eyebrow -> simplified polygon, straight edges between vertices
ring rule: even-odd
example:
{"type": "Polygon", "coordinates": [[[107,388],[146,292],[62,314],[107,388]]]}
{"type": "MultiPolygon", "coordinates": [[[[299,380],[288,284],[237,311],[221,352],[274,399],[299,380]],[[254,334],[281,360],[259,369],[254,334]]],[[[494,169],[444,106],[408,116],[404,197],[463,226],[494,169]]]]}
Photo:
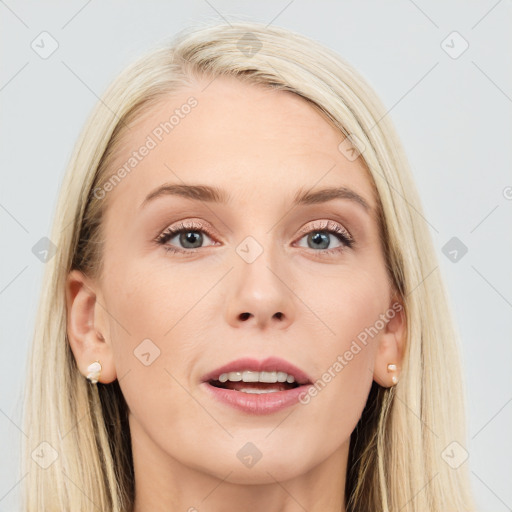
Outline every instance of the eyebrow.
{"type": "MultiPolygon", "coordinates": [[[[220,203],[226,204],[230,198],[228,193],[224,190],[214,186],[202,185],[178,184],[170,184],[169,183],[160,186],[151,192],[145,199],[139,208],[144,207],[147,203],[158,197],[172,195],[200,201],[220,203]]],[[[293,206],[317,204],[330,201],[336,199],[343,199],[352,201],[364,208],[367,213],[370,213],[371,208],[368,202],[360,195],[350,188],[342,186],[343,187],[328,187],[313,192],[302,189],[298,190],[293,199],[293,206]]]]}

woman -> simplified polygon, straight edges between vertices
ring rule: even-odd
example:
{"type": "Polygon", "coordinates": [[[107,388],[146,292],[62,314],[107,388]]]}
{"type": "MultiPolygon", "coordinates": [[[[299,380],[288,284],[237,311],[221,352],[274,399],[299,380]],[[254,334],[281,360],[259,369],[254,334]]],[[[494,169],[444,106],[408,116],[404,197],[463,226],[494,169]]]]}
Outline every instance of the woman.
{"type": "Polygon", "coordinates": [[[183,510],[320,511],[474,511],[467,469],[462,382],[456,336],[431,241],[403,151],[384,108],[358,73],[331,51],[302,36],[280,28],[241,22],[184,32],[170,46],[156,49],[127,68],[111,86],[91,116],[78,142],[61,191],[52,237],[58,251],[47,267],[27,381],[24,510],[135,511],[183,510]]]}

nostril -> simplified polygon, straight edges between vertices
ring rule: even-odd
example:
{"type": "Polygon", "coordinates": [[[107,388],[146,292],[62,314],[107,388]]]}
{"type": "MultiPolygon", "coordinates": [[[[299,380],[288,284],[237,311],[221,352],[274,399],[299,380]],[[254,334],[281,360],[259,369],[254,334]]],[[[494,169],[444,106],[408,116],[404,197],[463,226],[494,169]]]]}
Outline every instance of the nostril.
{"type": "Polygon", "coordinates": [[[244,312],[246,313],[242,313],[240,316],[242,320],[247,320],[251,315],[250,313],[244,312]]]}
{"type": "Polygon", "coordinates": [[[281,319],[283,315],[281,312],[279,312],[274,315],[279,319],[281,319]]]}

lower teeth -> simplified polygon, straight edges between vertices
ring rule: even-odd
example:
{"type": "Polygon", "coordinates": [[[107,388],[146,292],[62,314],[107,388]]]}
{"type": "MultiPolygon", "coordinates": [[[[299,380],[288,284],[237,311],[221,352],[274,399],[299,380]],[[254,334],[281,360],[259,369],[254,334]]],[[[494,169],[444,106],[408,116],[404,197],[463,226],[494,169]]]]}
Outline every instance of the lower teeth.
{"type": "Polygon", "coordinates": [[[245,388],[243,389],[238,390],[238,391],[246,393],[255,394],[260,394],[276,392],[279,390],[273,389],[265,390],[261,390],[245,388]]]}
{"type": "Polygon", "coordinates": [[[271,393],[275,392],[286,391],[298,386],[298,384],[280,383],[264,383],[256,382],[252,383],[236,382],[229,382],[223,383],[213,380],[208,382],[212,386],[219,388],[242,392],[244,393],[255,394],[271,393]]]}

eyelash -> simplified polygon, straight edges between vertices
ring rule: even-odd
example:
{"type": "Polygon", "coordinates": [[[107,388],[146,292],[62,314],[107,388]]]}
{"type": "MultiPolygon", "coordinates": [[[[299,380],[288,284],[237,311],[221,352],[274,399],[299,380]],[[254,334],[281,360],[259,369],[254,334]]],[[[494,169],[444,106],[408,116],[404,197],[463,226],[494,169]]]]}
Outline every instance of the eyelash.
{"type": "MultiPolygon", "coordinates": [[[[191,232],[200,232],[204,233],[213,240],[213,236],[210,231],[200,224],[191,222],[187,223],[181,222],[176,225],[168,228],[155,239],[155,243],[164,246],[165,252],[193,254],[202,248],[190,249],[182,249],[172,246],[166,244],[169,240],[182,233],[191,232]]],[[[343,228],[337,224],[327,221],[323,221],[323,225],[314,227],[308,230],[301,230],[301,235],[298,240],[302,239],[305,235],[316,232],[328,233],[337,237],[344,246],[328,249],[321,249],[317,250],[311,249],[315,254],[328,255],[333,255],[348,248],[353,248],[355,241],[351,235],[343,228]]]]}

